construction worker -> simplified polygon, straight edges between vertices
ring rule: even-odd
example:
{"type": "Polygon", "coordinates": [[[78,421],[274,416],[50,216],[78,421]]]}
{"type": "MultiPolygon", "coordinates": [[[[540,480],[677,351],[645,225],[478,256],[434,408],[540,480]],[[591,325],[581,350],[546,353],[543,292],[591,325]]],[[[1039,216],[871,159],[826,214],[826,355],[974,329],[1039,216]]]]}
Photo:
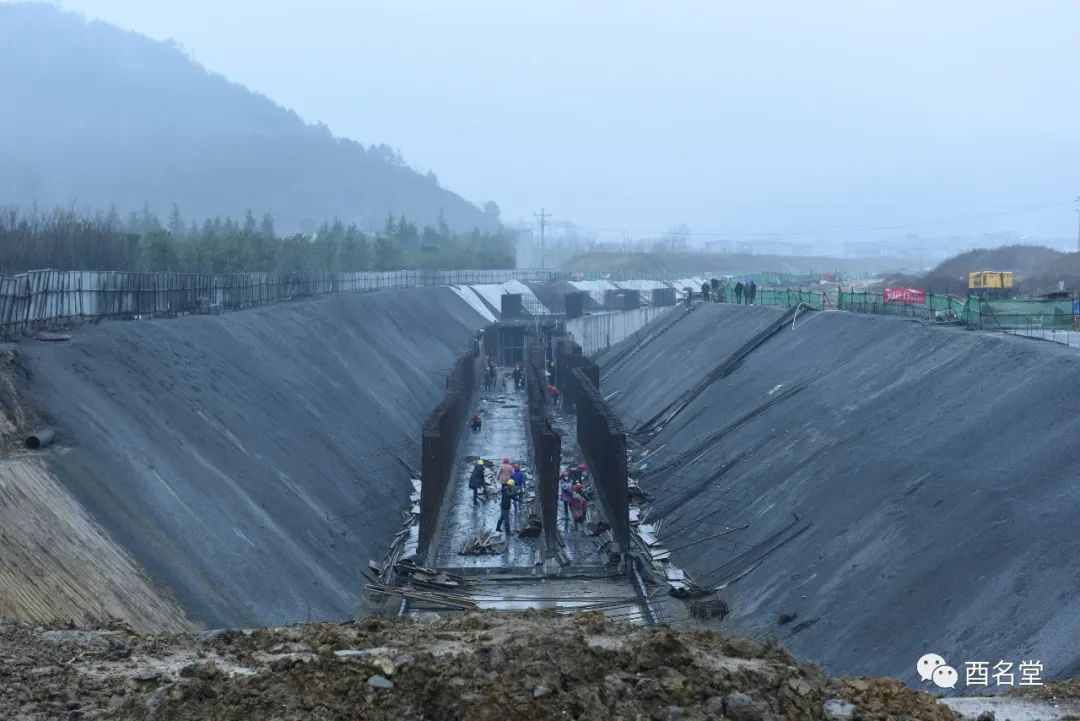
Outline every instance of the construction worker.
{"type": "Polygon", "coordinates": [[[744,284],[740,281],[734,285],[735,302],[741,305],[744,291],[744,284]]]}
{"type": "Polygon", "coordinates": [[[514,505],[515,509],[520,509],[526,492],[526,488],[527,480],[525,474],[521,469],[520,465],[515,463],[513,466],[513,472],[511,476],[511,481],[513,482],[516,493],[515,492],[514,505]]]}
{"type": "Polygon", "coordinates": [[[503,531],[503,526],[505,525],[507,538],[511,532],[510,525],[510,510],[514,500],[515,494],[514,481],[509,479],[502,485],[500,493],[500,515],[495,531],[503,531]]]}
{"type": "Polygon", "coordinates": [[[523,377],[522,370],[520,364],[515,364],[512,375],[514,384],[515,390],[519,390],[522,386],[523,382],[523,377]]]}
{"type": "Polygon", "coordinates": [[[748,298],[748,304],[753,305],[755,301],[757,287],[755,282],[751,280],[748,285],[748,287],[745,291],[745,293],[748,298]]]}
{"type": "Polygon", "coordinates": [[[570,507],[570,502],[573,496],[573,483],[571,479],[569,470],[563,470],[560,480],[560,498],[563,504],[564,514],[564,525],[568,527],[571,518],[570,507]]]}
{"type": "Polygon", "coordinates": [[[707,281],[702,283],[701,290],[703,302],[707,303],[710,302],[710,285],[707,281]]]}
{"type": "Polygon", "coordinates": [[[584,489],[581,483],[577,483],[574,487],[570,503],[570,508],[575,528],[579,528],[585,521],[588,506],[588,502],[583,493],[584,489]]]}
{"type": "Polygon", "coordinates": [[[482,419],[479,413],[474,413],[471,419],[470,423],[470,427],[473,432],[479,432],[482,427],[482,419]]]}
{"type": "Polygon", "coordinates": [[[483,459],[478,459],[473,468],[469,481],[469,488],[473,490],[473,503],[475,505],[483,500],[481,496],[484,489],[486,480],[485,469],[485,464],[483,459]]]}
{"type": "Polygon", "coordinates": [[[500,466],[497,478],[499,483],[503,484],[512,478],[513,466],[511,465],[509,457],[504,457],[502,460],[502,465],[500,466]]]}
{"type": "Polygon", "coordinates": [[[552,401],[552,405],[557,405],[561,394],[558,388],[552,384],[548,384],[548,391],[552,401]]]}
{"type": "Polygon", "coordinates": [[[715,277],[710,279],[710,283],[712,292],[712,297],[715,302],[722,302],[720,289],[721,287],[720,281],[715,277]]]}

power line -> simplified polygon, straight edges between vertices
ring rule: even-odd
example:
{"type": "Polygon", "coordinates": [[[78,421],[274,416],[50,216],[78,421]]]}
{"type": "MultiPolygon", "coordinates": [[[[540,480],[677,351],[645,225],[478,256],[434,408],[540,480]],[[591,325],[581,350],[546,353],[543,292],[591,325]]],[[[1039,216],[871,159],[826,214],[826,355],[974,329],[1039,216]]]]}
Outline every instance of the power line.
{"type": "MultiPolygon", "coordinates": [[[[894,230],[942,225],[1016,215],[1066,206],[1070,202],[1056,202],[1005,211],[937,220],[885,225],[862,225],[840,226],[815,230],[752,232],[691,232],[683,234],[687,236],[719,239],[734,238],[772,238],[788,236],[804,236],[849,231],[875,231],[894,230]]],[[[646,236],[664,236],[668,231],[632,229],[624,228],[580,225],[569,221],[553,221],[551,225],[576,228],[582,230],[630,233],[646,236]]],[[[1080,197],[1075,201],[1080,204],[1080,197]]]]}
{"type": "Polygon", "coordinates": [[[1078,254],[1080,254],[1080,195],[1074,200],[1077,206],[1078,222],[1077,250],[1078,254]]]}

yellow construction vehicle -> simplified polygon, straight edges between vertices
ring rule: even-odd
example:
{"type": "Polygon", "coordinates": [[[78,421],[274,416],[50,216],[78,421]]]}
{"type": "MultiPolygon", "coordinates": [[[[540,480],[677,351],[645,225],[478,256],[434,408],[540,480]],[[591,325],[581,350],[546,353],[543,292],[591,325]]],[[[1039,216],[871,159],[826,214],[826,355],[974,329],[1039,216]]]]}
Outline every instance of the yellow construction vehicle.
{"type": "Polygon", "coordinates": [[[1001,298],[1009,296],[1013,287],[1013,273],[1008,271],[975,271],[968,274],[969,293],[984,298],[1001,298]]]}

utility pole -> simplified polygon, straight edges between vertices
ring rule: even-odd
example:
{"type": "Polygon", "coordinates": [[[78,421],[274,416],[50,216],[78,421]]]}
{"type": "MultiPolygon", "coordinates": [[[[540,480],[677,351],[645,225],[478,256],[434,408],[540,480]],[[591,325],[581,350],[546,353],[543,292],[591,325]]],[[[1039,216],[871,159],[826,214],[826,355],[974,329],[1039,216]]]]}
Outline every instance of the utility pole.
{"type": "Polygon", "coordinates": [[[542,271],[545,267],[544,262],[545,230],[547,219],[551,217],[551,214],[546,212],[544,208],[542,208],[540,213],[534,213],[534,217],[538,217],[540,221],[540,267],[542,271]]]}

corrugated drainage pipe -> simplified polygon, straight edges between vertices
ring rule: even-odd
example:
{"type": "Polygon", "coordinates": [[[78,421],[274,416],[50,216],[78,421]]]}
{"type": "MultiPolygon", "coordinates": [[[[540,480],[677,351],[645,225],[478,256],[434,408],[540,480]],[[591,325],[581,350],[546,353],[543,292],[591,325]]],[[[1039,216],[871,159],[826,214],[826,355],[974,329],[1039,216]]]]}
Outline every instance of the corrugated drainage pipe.
{"type": "Polygon", "coordinates": [[[47,427],[38,430],[26,438],[25,445],[28,449],[37,449],[45,447],[51,444],[55,439],[55,431],[51,428],[47,427]]]}

